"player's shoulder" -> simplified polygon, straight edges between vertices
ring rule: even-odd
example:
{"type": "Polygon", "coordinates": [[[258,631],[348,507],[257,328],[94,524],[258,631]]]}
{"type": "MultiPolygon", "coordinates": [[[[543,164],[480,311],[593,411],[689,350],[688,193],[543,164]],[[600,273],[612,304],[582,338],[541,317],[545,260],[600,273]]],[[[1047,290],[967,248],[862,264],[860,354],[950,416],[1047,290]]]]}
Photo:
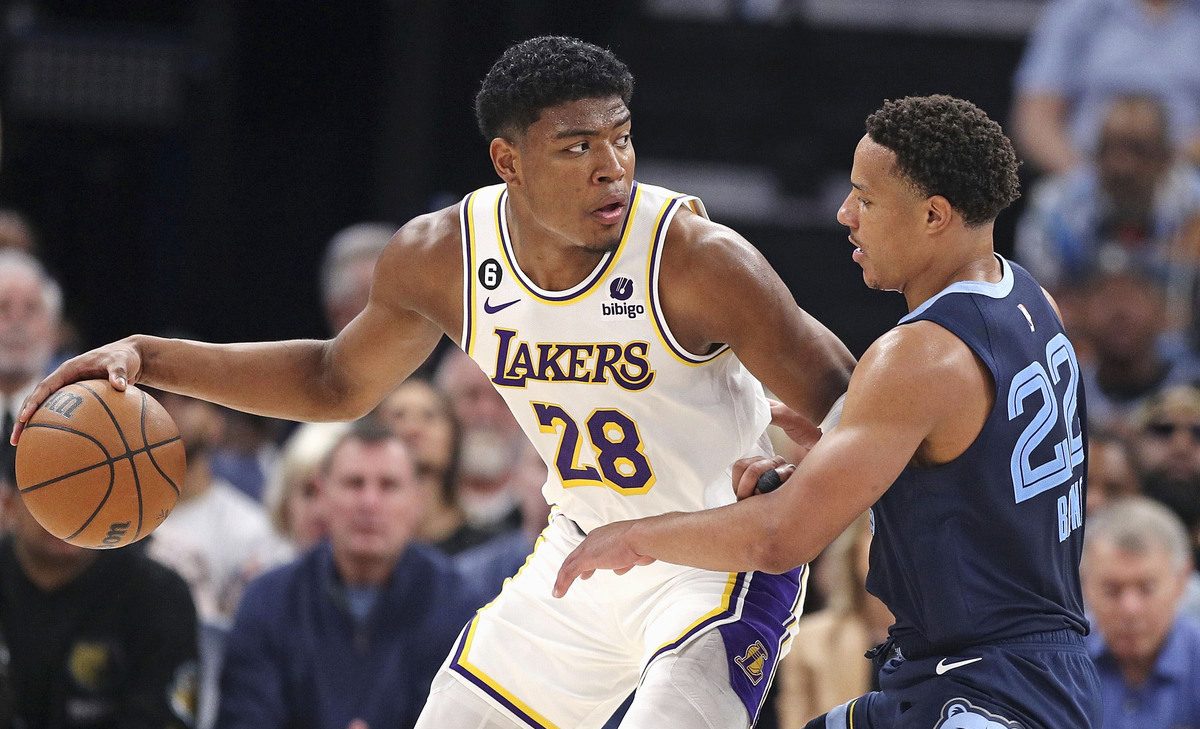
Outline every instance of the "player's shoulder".
{"type": "Polygon", "coordinates": [[[451,257],[461,256],[459,208],[457,204],[436,211],[417,216],[397,230],[380,256],[380,263],[387,266],[410,265],[421,260],[451,257]]]}
{"type": "Polygon", "coordinates": [[[955,334],[937,323],[926,320],[918,320],[891,329],[874,342],[863,355],[853,376],[880,384],[885,383],[892,387],[924,387],[936,389],[955,382],[966,376],[973,376],[977,368],[975,355],[967,344],[955,334]]]}
{"type": "Polygon", "coordinates": [[[421,311],[432,301],[438,301],[446,292],[445,281],[456,281],[462,265],[462,251],[458,207],[456,205],[415,217],[397,231],[381,253],[376,264],[375,277],[376,285],[372,287],[372,300],[421,311]]]}
{"type": "Polygon", "coordinates": [[[769,265],[759,251],[739,233],[729,227],[713,221],[683,205],[672,219],[667,231],[662,252],[662,276],[677,283],[685,282],[685,287],[709,292],[750,285],[769,265]]]}

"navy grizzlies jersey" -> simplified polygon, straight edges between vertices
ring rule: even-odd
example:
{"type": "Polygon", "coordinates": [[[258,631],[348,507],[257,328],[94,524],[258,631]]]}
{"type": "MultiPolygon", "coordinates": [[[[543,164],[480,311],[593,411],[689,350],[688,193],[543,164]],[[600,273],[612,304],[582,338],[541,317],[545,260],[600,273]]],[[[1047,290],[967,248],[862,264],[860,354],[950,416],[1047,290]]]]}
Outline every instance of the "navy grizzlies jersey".
{"type": "Polygon", "coordinates": [[[897,619],[892,634],[904,654],[914,657],[1026,634],[1067,628],[1086,633],[1078,571],[1082,548],[1085,500],[1086,440],[1084,404],[1076,355],[1059,318],[1034,279],[1023,268],[1000,258],[1003,274],[1000,283],[958,281],[900,320],[901,325],[926,319],[959,336],[989,369],[995,382],[995,404],[976,440],[954,461],[930,468],[907,467],[873,508],[873,539],[867,589],[885,602],[897,619]]]}

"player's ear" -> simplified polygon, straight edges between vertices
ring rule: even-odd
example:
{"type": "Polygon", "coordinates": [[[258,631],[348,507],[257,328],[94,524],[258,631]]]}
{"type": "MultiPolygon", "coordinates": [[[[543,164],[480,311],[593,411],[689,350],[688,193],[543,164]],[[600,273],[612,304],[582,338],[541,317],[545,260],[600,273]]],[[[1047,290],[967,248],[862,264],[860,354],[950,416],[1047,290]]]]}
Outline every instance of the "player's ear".
{"type": "Polygon", "coordinates": [[[518,150],[513,142],[502,137],[495,137],[490,144],[489,152],[496,173],[506,184],[520,184],[520,164],[518,150]]]}
{"type": "Polygon", "coordinates": [[[926,200],[926,226],[929,232],[935,234],[945,229],[951,221],[954,212],[949,200],[940,195],[933,195],[926,200]]]}

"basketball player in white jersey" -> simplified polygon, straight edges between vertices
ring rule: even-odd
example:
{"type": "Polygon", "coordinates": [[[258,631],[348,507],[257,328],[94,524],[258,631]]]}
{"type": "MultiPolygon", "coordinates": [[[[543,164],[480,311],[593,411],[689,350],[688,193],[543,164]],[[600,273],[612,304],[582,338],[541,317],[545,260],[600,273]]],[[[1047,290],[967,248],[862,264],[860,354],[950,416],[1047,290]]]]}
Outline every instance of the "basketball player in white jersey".
{"type": "Polygon", "coordinates": [[[763,434],[771,415],[760,382],[811,422],[819,422],[846,387],[854,360],[838,339],[801,310],[768,263],[740,235],[709,221],[697,199],[634,181],[634,152],[630,134],[631,75],[612,53],[574,39],[542,36],[510,47],[490,71],[476,100],[477,116],[501,184],[474,191],[457,206],[416,218],[398,231],[377,266],[368,307],[332,340],[218,345],[135,336],[71,359],[41,383],[24,405],[13,438],[47,395],[70,381],[104,375],[119,389],[134,381],[264,415],[305,421],[361,417],[422,362],[445,331],[482,366],[548,465],[547,499],[555,506],[550,522],[524,568],[465,629],[433,686],[418,727],[599,727],[635,687],[638,692],[623,727],[748,727],[754,722],[803,600],[804,568],[780,575],[716,572],[647,563],[623,578],[599,575],[561,600],[551,595],[560,562],[590,530],[616,520],[731,503],[731,465],[736,459],[771,453],[763,434]]]}

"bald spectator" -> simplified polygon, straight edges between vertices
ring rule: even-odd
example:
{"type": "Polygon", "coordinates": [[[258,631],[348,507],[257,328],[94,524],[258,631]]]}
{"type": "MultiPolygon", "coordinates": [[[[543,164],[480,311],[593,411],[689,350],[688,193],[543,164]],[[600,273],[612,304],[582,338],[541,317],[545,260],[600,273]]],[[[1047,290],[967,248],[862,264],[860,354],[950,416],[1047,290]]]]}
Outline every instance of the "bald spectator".
{"type": "Polygon", "coordinates": [[[340,331],[365,308],[369,295],[375,264],[380,254],[398,227],[390,223],[374,222],[365,222],[352,225],[338,232],[328,244],[321,267],[321,289],[326,319],[331,332],[335,334],[340,331]]]}
{"type": "Polygon", "coordinates": [[[447,350],[436,371],[435,383],[449,397],[456,415],[462,427],[462,444],[457,498],[470,525],[498,532],[517,528],[522,524],[517,494],[509,487],[510,480],[516,473],[525,451],[532,448],[501,396],[477,364],[459,348],[447,350]]]}
{"type": "Polygon", "coordinates": [[[1200,624],[1179,614],[1179,605],[1192,570],[1191,555],[1184,527],[1170,511],[1148,499],[1134,497],[1112,505],[1088,521],[1081,577],[1086,602],[1092,614],[1095,628],[1087,643],[1100,677],[1104,729],[1138,729],[1200,726],[1200,624]]]}
{"type": "Polygon", "coordinates": [[[46,372],[56,345],[56,332],[62,308],[62,293],[57,283],[51,278],[38,260],[26,252],[10,248],[0,250],[0,422],[0,428],[4,435],[0,448],[0,475],[15,483],[13,474],[15,451],[8,438],[21,403],[46,372]]]}

